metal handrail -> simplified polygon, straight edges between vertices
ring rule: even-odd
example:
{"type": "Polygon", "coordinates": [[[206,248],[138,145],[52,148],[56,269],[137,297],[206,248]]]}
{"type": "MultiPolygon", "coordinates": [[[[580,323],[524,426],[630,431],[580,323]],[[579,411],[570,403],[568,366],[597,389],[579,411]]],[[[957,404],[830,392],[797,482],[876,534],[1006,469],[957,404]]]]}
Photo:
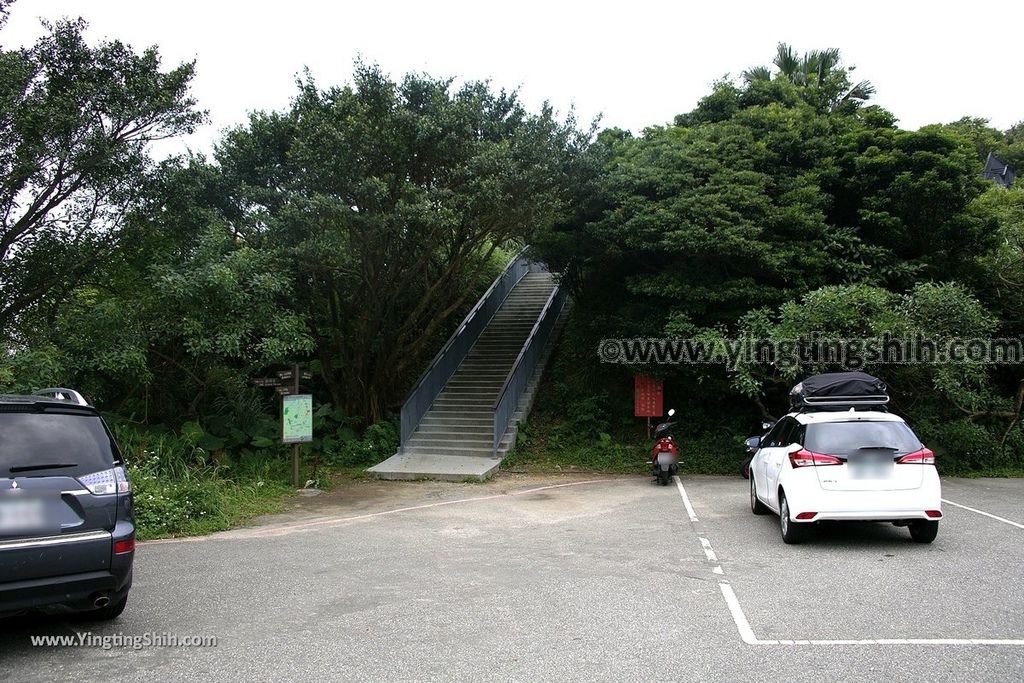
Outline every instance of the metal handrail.
{"type": "Polygon", "coordinates": [[[401,422],[400,443],[403,447],[417,427],[437,396],[460,365],[494,314],[512,289],[531,268],[524,249],[513,258],[476,303],[415,383],[401,409],[401,422]]]}
{"type": "Polygon", "coordinates": [[[565,302],[566,290],[559,285],[555,286],[531,330],[512,367],[506,377],[498,396],[493,405],[494,417],[493,452],[495,454],[516,410],[521,396],[535,369],[565,302]]]}

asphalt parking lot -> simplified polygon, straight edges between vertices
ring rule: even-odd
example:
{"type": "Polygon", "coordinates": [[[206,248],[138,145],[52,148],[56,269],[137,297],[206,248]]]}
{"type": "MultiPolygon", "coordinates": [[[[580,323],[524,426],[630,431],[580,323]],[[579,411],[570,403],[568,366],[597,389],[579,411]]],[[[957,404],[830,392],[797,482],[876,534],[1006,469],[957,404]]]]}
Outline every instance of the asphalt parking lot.
{"type": "Polygon", "coordinates": [[[1024,525],[1024,480],[944,480],[945,518],[933,545],[913,544],[905,528],[863,523],[822,528],[805,546],[783,545],[775,516],[751,516],[744,479],[684,476],[682,486],[659,487],[642,477],[540,478],[505,476],[483,485],[357,482],[351,488],[253,527],[195,540],[145,544],[138,549],[135,584],[126,613],[115,623],[93,626],[58,617],[13,618],[0,622],[0,680],[55,680],[582,680],[940,680],[1003,681],[1024,679],[1024,525]],[[29,635],[73,635],[86,632],[99,636],[216,636],[217,647],[32,647],[29,635]]]}

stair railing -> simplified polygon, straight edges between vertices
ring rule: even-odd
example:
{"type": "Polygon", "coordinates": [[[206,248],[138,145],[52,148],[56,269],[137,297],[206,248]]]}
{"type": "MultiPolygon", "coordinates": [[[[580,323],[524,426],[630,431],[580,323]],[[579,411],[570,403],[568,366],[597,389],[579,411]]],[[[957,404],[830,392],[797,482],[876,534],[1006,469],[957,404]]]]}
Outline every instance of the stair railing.
{"type": "Polygon", "coordinates": [[[532,268],[523,250],[515,256],[469,312],[414,385],[401,409],[401,424],[400,445],[404,447],[437,396],[468,354],[471,348],[512,289],[532,268]]]}
{"type": "Polygon", "coordinates": [[[493,405],[494,417],[493,447],[492,455],[496,456],[498,447],[507,430],[516,411],[521,397],[533,375],[566,300],[566,289],[556,284],[507,376],[499,394],[493,405]]]}

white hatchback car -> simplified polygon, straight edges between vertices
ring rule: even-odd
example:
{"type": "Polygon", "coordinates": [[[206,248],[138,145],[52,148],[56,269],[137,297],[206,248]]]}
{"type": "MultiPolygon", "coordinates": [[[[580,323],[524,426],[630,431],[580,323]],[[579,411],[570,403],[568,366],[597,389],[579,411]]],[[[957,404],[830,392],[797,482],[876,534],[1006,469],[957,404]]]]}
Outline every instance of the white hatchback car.
{"type": "Polygon", "coordinates": [[[914,541],[929,544],[936,536],[941,513],[941,487],[932,452],[923,445],[903,419],[887,412],[850,410],[846,411],[796,412],[784,416],[760,441],[750,467],[750,501],[753,514],[765,514],[770,510],[779,515],[782,538],[787,543],[799,543],[815,523],[824,520],[855,521],[888,521],[900,526],[907,526],[914,541]]]}

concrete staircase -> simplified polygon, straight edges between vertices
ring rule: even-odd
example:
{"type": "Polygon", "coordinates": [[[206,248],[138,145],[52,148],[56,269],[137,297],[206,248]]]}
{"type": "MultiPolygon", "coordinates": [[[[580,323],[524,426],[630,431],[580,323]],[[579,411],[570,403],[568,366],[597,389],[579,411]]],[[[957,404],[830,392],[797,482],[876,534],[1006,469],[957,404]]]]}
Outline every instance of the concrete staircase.
{"type": "MultiPolygon", "coordinates": [[[[453,480],[484,479],[497,469],[501,457],[514,443],[516,428],[514,420],[495,454],[493,450],[494,416],[493,405],[529,334],[556,285],[551,272],[529,272],[518,282],[495,313],[464,360],[435,399],[415,431],[396,455],[369,470],[370,474],[389,479],[431,478],[453,480]]],[[[544,363],[540,362],[526,393],[530,400],[544,363]]],[[[520,402],[519,418],[529,408],[520,402]]]]}

